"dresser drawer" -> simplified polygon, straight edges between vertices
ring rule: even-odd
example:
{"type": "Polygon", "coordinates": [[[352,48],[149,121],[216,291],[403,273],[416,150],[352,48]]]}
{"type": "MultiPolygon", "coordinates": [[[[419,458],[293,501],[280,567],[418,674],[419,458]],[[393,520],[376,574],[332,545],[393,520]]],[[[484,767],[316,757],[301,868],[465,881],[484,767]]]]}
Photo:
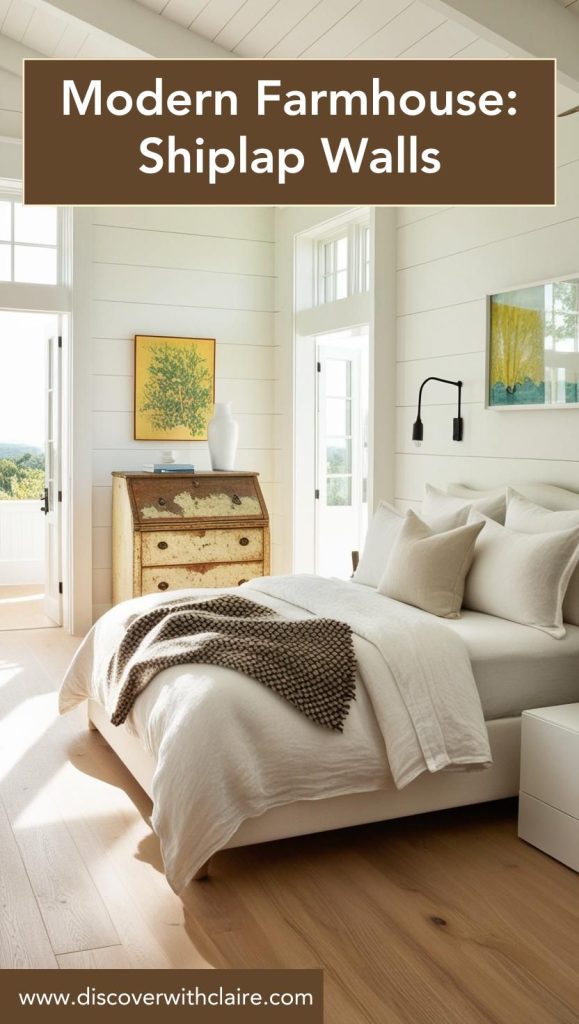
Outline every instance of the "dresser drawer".
{"type": "Polygon", "coordinates": [[[206,519],[226,519],[265,518],[253,477],[220,477],[213,479],[209,477],[179,476],[172,477],[152,474],[150,478],[138,478],[130,481],[136,510],[140,522],[206,519]]]}
{"type": "Polygon", "coordinates": [[[171,566],[166,568],[160,567],[147,567],[142,569],[142,594],[149,594],[181,589],[198,588],[234,587],[253,578],[263,576],[264,572],[263,561],[250,562],[222,563],[171,566]]]}
{"type": "Polygon", "coordinates": [[[183,531],[184,530],[142,532],[142,566],[181,565],[195,563],[231,562],[263,560],[263,529],[219,529],[215,530],[183,531]]]}

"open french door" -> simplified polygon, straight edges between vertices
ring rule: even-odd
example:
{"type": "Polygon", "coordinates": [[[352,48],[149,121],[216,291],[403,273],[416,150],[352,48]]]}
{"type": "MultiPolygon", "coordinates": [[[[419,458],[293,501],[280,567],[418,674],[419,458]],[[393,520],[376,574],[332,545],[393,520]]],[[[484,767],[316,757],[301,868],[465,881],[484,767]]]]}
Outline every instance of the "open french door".
{"type": "Polygon", "coordinates": [[[367,333],[360,329],[355,336],[353,331],[345,331],[317,339],[317,356],[316,489],[316,538],[315,549],[316,573],[325,576],[349,577],[352,571],[351,552],[359,549],[366,528],[367,516],[367,333]]]}
{"type": "Polygon", "coordinates": [[[57,625],[62,625],[62,547],[61,543],[62,471],[62,332],[64,328],[64,317],[59,324],[59,334],[48,338],[46,350],[46,413],[45,448],[45,488],[41,509],[45,517],[45,578],[44,611],[57,625]]]}

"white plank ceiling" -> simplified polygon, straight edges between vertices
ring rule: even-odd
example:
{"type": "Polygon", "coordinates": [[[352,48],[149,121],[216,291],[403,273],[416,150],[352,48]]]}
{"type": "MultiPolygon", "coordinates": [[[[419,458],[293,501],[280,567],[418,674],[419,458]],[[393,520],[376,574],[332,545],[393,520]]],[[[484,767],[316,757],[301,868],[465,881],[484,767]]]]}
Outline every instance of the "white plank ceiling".
{"type": "Polygon", "coordinates": [[[141,4],[241,56],[258,57],[391,57],[404,55],[409,57],[492,56],[506,56],[505,52],[481,41],[477,36],[419,0],[137,0],[141,4]]]}
{"type": "Polygon", "coordinates": [[[559,3],[570,10],[575,14],[579,15],[579,0],[559,0],[559,3]]]}
{"type": "Polygon", "coordinates": [[[142,51],[110,35],[95,29],[83,22],[34,0],[0,0],[0,34],[12,39],[44,55],[59,57],[126,57],[142,55],[142,51]]]}
{"type": "MultiPolygon", "coordinates": [[[[463,57],[507,56],[506,52],[481,38],[420,0],[135,0],[138,4],[198,35],[211,40],[239,56],[267,57],[463,57]]],[[[62,57],[108,57],[135,56],[144,52],[36,0],[0,0],[0,33],[43,54],[62,57]]]]}

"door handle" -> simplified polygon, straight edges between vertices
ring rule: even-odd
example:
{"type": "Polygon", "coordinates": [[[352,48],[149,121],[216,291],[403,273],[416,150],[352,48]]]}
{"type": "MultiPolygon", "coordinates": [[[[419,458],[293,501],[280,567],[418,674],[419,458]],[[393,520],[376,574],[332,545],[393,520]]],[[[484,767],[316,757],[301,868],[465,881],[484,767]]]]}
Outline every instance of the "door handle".
{"type": "Polygon", "coordinates": [[[50,512],[49,505],[49,492],[47,487],[44,488],[44,495],[40,497],[45,503],[40,507],[40,511],[46,515],[50,512]]]}

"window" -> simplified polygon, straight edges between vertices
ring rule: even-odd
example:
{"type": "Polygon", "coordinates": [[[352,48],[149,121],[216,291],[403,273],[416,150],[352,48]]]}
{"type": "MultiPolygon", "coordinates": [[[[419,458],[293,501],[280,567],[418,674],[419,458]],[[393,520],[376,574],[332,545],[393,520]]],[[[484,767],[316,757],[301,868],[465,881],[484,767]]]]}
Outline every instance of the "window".
{"type": "Polygon", "coordinates": [[[344,299],[351,295],[368,291],[370,275],[370,228],[365,221],[346,225],[340,232],[318,239],[317,244],[317,305],[324,305],[344,299]]]}
{"type": "Polygon", "coordinates": [[[345,298],[348,293],[348,237],[347,235],[320,243],[320,304],[325,304],[345,298]]]}
{"type": "Polygon", "coordinates": [[[56,207],[26,207],[14,199],[0,196],[0,281],[22,283],[56,285],[58,281],[58,216],[56,207]]]}

